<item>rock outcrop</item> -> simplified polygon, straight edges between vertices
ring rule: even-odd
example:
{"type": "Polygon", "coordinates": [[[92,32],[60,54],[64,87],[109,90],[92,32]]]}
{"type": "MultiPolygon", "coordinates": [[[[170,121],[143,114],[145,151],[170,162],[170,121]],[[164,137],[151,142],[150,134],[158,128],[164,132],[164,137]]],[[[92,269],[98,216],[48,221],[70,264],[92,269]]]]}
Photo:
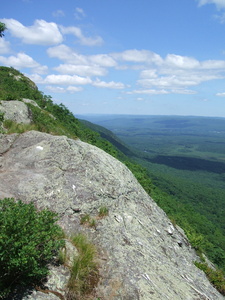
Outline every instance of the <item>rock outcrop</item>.
{"type": "MultiPolygon", "coordinates": [[[[0,112],[3,113],[4,113],[4,119],[7,120],[11,120],[17,123],[31,124],[32,118],[31,112],[28,107],[24,102],[16,100],[10,101],[2,101],[4,100],[0,101],[0,112]]],[[[25,102],[31,102],[34,106],[34,102],[36,106],[37,105],[35,101],[29,100],[24,99],[25,102]]]]}
{"type": "MultiPolygon", "coordinates": [[[[173,226],[165,214],[145,192],[128,169],[121,163],[103,151],[95,147],[77,140],[72,140],[64,136],[55,136],[34,131],[30,131],[22,134],[0,135],[0,199],[4,197],[12,197],[28,202],[33,201],[39,209],[48,208],[60,214],[60,224],[68,234],[74,234],[81,231],[86,233],[98,249],[100,268],[100,280],[96,290],[96,299],[146,300],[153,299],[189,300],[198,299],[225,299],[211,285],[203,272],[196,268],[193,262],[199,260],[182,230],[173,226]],[[89,228],[80,224],[81,217],[86,214],[97,219],[95,228],[89,228]],[[109,215],[101,219],[97,218],[100,207],[108,207],[109,215]]],[[[28,299],[54,299],[52,295],[42,297],[39,291],[39,297],[34,296],[28,299]]]]}

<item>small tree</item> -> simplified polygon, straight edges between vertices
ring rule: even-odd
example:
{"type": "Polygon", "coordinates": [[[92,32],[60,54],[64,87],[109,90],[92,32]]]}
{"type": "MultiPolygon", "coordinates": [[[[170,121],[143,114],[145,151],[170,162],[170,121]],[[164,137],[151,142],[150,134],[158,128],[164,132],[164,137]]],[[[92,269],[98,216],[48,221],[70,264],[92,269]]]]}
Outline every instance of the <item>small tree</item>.
{"type": "Polygon", "coordinates": [[[37,211],[33,203],[26,204],[21,201],[17,202],[13,199],[6,198],[0,201],[0,298],[8,294],[17,285],[38,284],[48,273],[48,269],[47,265],[58,252],[60,248],[64,245],[62,229],[55,223],[58,219],[56,214],[48,210],[37,211]]]}
{"type": "Polygon", "coordinates": [[[0,23],[0,37],[3,37],[4,35],[4,31],[7,29],[5,24],[1,22],[0,23]]]}

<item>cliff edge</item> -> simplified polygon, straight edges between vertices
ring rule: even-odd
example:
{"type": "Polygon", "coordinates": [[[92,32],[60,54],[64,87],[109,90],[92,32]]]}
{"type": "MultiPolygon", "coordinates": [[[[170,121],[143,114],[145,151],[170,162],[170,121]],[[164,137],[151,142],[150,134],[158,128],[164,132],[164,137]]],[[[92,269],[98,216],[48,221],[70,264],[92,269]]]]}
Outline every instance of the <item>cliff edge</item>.
{"type": "MultiPolygon", "coordinates": [[[[99,259],[100,273],[100,280],[95,292],[97,299],[121,299],[125,300],[138,299],[143,300],[156,299],[186,300],[201,299],[225,299],[222,295],[211,285],[202,271],[195,267],[194,263],[198,258],[180,227],[174,227],[166,215],[146,193],[129,170],[120,162],[96,147],[77,140],[70,139],[64,136],[56,136],[35,131],[30,131],[22,134],[0,134],[0,199],[7,197],[13,197],[28,202],[33,201],[39,209],[48,208],[57,212],[60,216],[60,224],[68,234],[83,232],[97,246],[99,259]],[[87,214],[96,219],[96,226],[90,228],[80,224],[82,216],[87,214]],[[97,218],[100,207],[107,207],[109,215],[101,219],[97,218]]],[[[29,299],[58,299],[53,296],[40,293],[35,296],[31,295],[29,299]]]]}

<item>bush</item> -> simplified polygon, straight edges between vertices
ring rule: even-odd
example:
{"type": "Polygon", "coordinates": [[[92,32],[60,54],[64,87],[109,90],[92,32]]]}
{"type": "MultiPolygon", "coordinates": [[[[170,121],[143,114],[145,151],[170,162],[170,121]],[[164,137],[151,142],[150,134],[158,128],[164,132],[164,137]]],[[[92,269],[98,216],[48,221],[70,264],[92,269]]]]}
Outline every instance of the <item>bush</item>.
{"type": "Polygon", "coordinates": [[[58,219],[56,213],[47,210],[37,211],[33,203],[26,204],[21,201],[17,202],[13,199],[6,198],[0,201],[0,298],[6,296],[9,292],[13,290],[16,285],[25,286],[32,284],[38,284],[41,280],[45,278],[48,273],[48,263],[52,261],[54,257],[58,252],[60,248],[64,245],[62,229],[55,223],[58,219]]]}

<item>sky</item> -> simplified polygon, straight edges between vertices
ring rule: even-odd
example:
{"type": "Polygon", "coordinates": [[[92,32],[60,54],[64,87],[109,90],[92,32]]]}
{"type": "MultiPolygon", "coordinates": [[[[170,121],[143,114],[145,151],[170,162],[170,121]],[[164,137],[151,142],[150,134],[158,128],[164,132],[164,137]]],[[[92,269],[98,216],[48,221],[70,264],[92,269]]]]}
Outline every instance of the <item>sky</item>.
{"type": "Polygon", "coordinates": [[[51,96],[53,101],[57,103],[62,103],[76,115],[89,114],[181,115],[210,116],[225,117],[225,0],[87,0],[8,0],[1,3],[0,21],[6,24],[7,28],[4,37],[0,39],[0,65],[12,67],[18,70],[35,82],[39,89],[45,94],[51,96]]]}

